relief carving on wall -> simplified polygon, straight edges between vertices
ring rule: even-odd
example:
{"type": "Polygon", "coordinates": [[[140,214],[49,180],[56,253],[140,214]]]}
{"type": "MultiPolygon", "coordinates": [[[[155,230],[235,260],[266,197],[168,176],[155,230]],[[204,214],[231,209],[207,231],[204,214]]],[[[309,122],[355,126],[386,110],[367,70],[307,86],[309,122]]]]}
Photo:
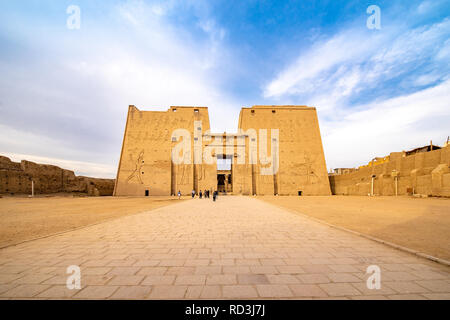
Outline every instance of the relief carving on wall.
{"type": "Polygon", "coordinates": [[[198,174],[197,178],[199,182],[200,181],[204,179],[205,179],[206,175],[206,171],[204,166],[202,165],[200,165],[198,169],[198,174]]]}
{"type": "Polygon", "coordinates": [[[179,185],[189,185],[190,183],[190,175],[191,173],[190,166],[191,165],[181,164],[177,166],[177,175],[179,178],[179,179],[177,183],[179,185]]]}
{"type": "Polygon", "coordinates": [[[128,183],[135,178],[137,179],[140,184],[143,184],[142,177],[142,169],[144,165],[144,150],[142,150],[139,155],[135,163],[135,168],[131,175],[128,177],[127,182],[128,183]]]}
{"type": "Polygon", "coordinates": [[[313,166],[314,163],[317,157],[317,156],[312,158],[314,158],[313,160],[310,155],[306,153],[304,153],[304,162],[298,165],[301,169],[302,173],[298,175],[306,178],[306,183],[309,184],[316,184],[320,182],[320,178],[318,177],[314,171],[313,166]]]}

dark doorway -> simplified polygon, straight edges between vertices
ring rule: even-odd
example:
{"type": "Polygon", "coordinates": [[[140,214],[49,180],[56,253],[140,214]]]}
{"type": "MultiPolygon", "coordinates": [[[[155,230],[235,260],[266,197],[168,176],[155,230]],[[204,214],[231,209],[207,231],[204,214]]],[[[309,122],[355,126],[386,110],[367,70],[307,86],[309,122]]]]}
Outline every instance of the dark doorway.
{"type": "Polygon", "coordinates": [[[302,196],[302,191],[298,191],[298,196],[302,196]]]}
{"type": "Polygon", "coordinates": [[[218,174],[217,176],[218,186],[218,190],[219,192],[223,192],[227,191],[225,189],[225,174],[218,174]]]}
{"type": "Polygon", "coordinates": [[[233,186],[232,182],[233,182],[232,176],[233,168],[233,155],[220,154],[222,155],[217,155],[217,191],[223,193],[233,193],[233,186]]]}
{"type": "Polygon", "coordinates": [[[148,197],[149,195],[149,190],[145,190],[145,196],[148,197]]]}

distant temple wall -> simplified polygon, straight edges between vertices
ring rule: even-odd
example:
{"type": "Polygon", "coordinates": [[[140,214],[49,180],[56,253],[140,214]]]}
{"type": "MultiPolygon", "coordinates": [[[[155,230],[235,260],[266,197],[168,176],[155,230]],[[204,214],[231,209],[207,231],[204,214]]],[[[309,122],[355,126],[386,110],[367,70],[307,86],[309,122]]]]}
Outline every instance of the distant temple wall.
{"type": "Polygon", "coordinates": [[[397,190],[397,195],[417,194],[431,196],[437,196],[450,197],[450,147],[446,146],[444,148],[427,152],[421,152],[409,155],[399,152],[390,154],[388,161],[384,161],[378,165],[366,166],[352,172],[329,176],[332,193],[336,195],[367,195],[372,193],[372,176],[374,176],[373,181],[373,195],[395,195],[397,190]]]}
{"type": "Polygon", "coordinates": [[[114,180],[110,179],[100,179],[80,176],[76,176],[73,171],[64,169],[51,165],[39,164],[24,160],[19,163],[11,161],[8,157],[0,156],[0,194],[7,194],[11,195],[20,194],[32,194],[32,180],[34,183],[34,194],[40,194],[63,193],[84,193],[91,196],[105,196],[112,195],[114,186],[114,180]]]}

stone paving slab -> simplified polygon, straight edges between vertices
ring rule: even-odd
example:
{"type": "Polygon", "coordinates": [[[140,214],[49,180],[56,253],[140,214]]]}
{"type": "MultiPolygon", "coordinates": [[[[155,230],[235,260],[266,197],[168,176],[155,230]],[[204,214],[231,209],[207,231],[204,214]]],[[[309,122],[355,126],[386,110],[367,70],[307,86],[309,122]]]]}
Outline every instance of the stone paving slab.
{"type": "Polygon", "coordinates": [[[183,202],[47,238],[33,241],[0,250],[0,299],[298,299],[450,299],[450,268],[347,232],[336,229],[253,198],[228,196],[219,198],[217,202],[206,199],[196,199],[183,202]],[[67,268],[72,264],[81,268],[81,290],[70,290],[66,288],[67,268]],[[381,289],[368,289],[366,269],[371,264],[381,268],[381,289]]]}

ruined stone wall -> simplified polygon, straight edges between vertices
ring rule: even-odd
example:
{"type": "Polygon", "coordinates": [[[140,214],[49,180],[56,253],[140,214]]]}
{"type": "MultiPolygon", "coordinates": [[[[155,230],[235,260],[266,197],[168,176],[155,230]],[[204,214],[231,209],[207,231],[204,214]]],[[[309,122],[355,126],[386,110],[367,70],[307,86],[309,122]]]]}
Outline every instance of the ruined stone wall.
{"type": "Polygon", "coordinates": [[[375,165],[371,167],[364,167],[349,174],[333,175],[329,177],[331,187],[333,194],[342,195],[367,195],[371,193],[372,175],[375,175],[374,182],[374,195],[395,195],[395,176],[398,175],[397,188],[398,195],[405,195],[412,192],[416,194],[439,196],[450,196],[450,149],[448,146],[441,149],[428,152],[417,153],[409,156],[403,156],[402,153],[391,153],[389,161],[379,165],[375,165]]]}
{"type": "Polygon", "coordinates": [[[114,184],[114,180],[108,179],[101,179],[85,177],[76,177],[73,171],[63,169],[56,166],[40,164],[24,160],[19,163],[13,162],[7,157],[0,156],[0,194],[31,194],[32,184],[34,180],[34,190],[35,194],[45,194],[67,192],[73,192],[84,193],[94,196],[112,195],[114,184]]]}

